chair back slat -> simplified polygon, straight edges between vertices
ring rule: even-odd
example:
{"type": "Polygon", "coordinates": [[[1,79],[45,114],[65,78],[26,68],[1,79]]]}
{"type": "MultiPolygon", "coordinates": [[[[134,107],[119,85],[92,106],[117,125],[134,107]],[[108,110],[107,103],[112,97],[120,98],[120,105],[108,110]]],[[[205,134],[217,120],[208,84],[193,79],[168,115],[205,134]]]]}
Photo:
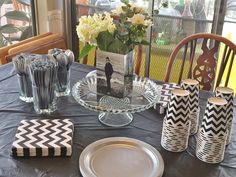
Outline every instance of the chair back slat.
{"type": "Polygon", "coordinates": [[[227,63],[228,59],[230,56],[232,52],[232,48],[231,50],[226,44],[225,49],[220,65],[220,67],[219,72],[216,84],[217,86],[220,85],[221,79],[223,75],[224,71],[226,68],[227,63]]]}
{"type": "Polygon", "coordinates": [[[224,51],[222,57],[222,62],[226,60],[225,59],[229,57],[228,55],[227,55],[229,50],[230,50],[228,46],[226,45],[225,44],[224,51]]]}
{"type": "Polygon", "coordinates": [[[180,72],[179,77],[178,83],[179,85],[182,79],[183,71],[185,64],[187,53],[188,47],[188,43],[186,43],[185,46],[184,50],[182,63],[180,72]]]}
{"type": "Polygon", "coordinates": [[[192,71],[193,63],[195,55],[196,48],[197,40],[194,40],[192,41],[191,42],[190,57],[190,65],[188,73],[188,77],[191,78],[192,76],[192,71]]]}
{"type": "Polygon", "coordinates": [[[213,47],[213,48],[210,49],[207,45],[208,40],[206,37],[203,41],[202,48],[201,48],[203,52],[199,57],[197,60],[197,66],[194,68],[193,73],[193,78],[197,80],[202,88],[202,89],[206,90],[210,90],[212,86],[212,82],[214,81],[215,77],[216,64],[216,60],[215,55],[218,50],[219,42],[216,41],[213,47]]]}
{"type": "MultiPolygon", "coordinates": [[[[235,56],[235,52],[233,52],[233,54],[231,56],[227,75],[226,77],[225,86],[227,86],[229,81],[229,77],[230,77],[231,71],[232,70],[233,62],[235,56]]],[[[227,63],[227,62],[226,62],[227,63]]],[[[227,65],[227,64],[226,65],[227,65]]]]}

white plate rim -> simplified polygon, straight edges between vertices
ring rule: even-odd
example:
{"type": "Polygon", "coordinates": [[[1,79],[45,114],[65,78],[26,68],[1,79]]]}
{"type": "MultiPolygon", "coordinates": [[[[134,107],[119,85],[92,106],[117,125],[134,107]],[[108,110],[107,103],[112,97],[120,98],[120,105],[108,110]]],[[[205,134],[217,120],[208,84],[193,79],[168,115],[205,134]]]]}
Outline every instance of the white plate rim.
{"type": "Polygon", "coordinates": [[[159,165],[159,167],[155,176],[150,176],[153,177],[160,177],[163,175],[164,169],[164,162],[162,157],[158,150],[157,151],[154,147],[147,143],[133,138],[123,137],[111,137],[107,138],[104,138],[96,141],[88,145],[82,152],[79,158],[79,165],[80,171],[83,177],[99,177],[92,173],[85,164],[85,159],[92,149],[96,148],[94,147],[102,146],[102,144],[110,143],[113,142],[124,141],[130,143],[134,143],[140,146],[143,146],[151,152],[157,157],[158,157],[159,165]]]}

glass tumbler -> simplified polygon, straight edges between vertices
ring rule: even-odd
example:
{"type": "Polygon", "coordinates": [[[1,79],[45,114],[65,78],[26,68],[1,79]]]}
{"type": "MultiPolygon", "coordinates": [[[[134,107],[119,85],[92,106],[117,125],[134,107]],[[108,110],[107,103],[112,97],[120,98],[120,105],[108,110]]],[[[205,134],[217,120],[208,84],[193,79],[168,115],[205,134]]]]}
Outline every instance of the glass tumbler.
{"type": "Polygon", "coordinates": [[[59,68],[58,71],[57,77],[58,81],[56,83],[56,90],[55,88],[56,95],[57,97],[64,96],[68,96],[70,93],[70,68],[68,71],[66,67],[63,68],[59,68]]]}
{"type": "Polygon", "coordinates": [[[28,102],[32,102],[33,100],[32,88],[31,84],[32,86],[30,78],[31,77],[27,74],[17,74],[18,81],[20,89],[19,91],[20,95],[19,98],[23,101],[28,102]]]}
{"type": "Polygon", "coordinates": [[[33,95],[34,108],[37,113],[42,114],[49,114],[53,112],[57,109],[56,104],[55,86],[56,85],[54,85],[50,87],[38,87],[34,85],[32,85],[33,95]]]}

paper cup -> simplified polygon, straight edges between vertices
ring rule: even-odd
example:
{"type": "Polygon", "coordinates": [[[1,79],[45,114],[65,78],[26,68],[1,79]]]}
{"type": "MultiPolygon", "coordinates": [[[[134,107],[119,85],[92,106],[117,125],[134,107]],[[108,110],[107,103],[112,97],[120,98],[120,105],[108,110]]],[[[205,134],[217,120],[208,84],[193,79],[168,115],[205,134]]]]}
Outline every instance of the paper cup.
{"type": "Polygon", "coordinates": [[[208,99],[208,100],[205,112],[203,117],[203,121],[202,122],[201,127],[206,135],[217,136],[223,136],[226,132],[227,121],[226,120],[226,111],[227,101],[223,98],[216,97],[212,97],[208,99]]]}
{"type": "Polygon", "coordinates": [[[226,141],[226,134],[225,134],[222,136],[213,136],[205,134],[202,128],[200,128],[199,133],[198,131],[196,150],[196,154],[197,158],[204,162],[209,163],[219,163],[224,160],[224,156],[226,141]]]}
{"type": "Polygon", "coordinates": [[[226,87],[220,87],[216,88],[215,92],[215,96],[219,97],[224,98],[226,99],[228,103],[227,102],[226,111],[227,127],[227,133],[228,131],[226,143],[228,145],[230,143],[231,139],[232,126],[233,114],[233,99],[234,93],[233,89],[226,87]]]}
{"type": "Polygon", "coordinates": [[[191,79],[186,79],[181,82],[181,87],[185,90],[189,91],[190,95],[189,93],[190,104],[189,107],[191,112],[196,112],[198,111],[199,99],[199,82],[197,80],[191,79]]]}
{"type": "Polygon", "coordinates": [[[166,117],[165,116],[163,123],[162,133],[161,142],[162,147],[167,150],[173,152],[181,152],[185,150],[188,146],[188,142],[190,130],[190,121],[188,121],[187,120],[186,125],[179,126],[175,126],[167,123],[166,117]]]}
{"type": "Polygon", "coordinates": [[[172,125],[180,125],[178,126],[186,125],[186,124],[189,119],[189,92],[185,90],[181,89],[174,89],[171,94],[170,101],[167,108],[166,117],[167,123],[168,123],[172,125]]]}

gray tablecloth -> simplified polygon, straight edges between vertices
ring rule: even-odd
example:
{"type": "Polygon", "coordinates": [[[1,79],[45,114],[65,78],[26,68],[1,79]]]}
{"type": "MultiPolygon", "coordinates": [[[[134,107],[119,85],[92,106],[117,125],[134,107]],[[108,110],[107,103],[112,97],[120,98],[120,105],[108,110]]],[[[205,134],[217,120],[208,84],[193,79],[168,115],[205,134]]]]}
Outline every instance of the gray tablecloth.
{"type": "MultiPolygon", "coordinates": [[[[13,158],[10,154],[11,147],[19,122],[23,119],[28,119],[43,118],[43,116],[38,115],[34,112],[33,105],[29,103],[22,102],[19,98],[17,78],[13,70],[12,63],[0,67],[0,176],[15,177],[32,177],[36,176],[45,177],[70,177],[81,176],[79,169],[79,156],[84,148],[91,143],[102,138],[119,136],[135,138],[143,141],[155,147],[162,155],[165,164],[164,177],[236,177],[236,132],[234,128],[232,136],[232,143],[226,147],[225,158],[222,163],[213,165],[202,162],[196,158],[195,154],[196,140],[196,135],[190,138],[188,149],[181,153],[174,153],[164,150],[161,146],[161,134],[163,118],[156,110],[151,109],[138,113],[134,114],[134,120],[129,126],[121,128],[112,128],[101,125],[97,118],[98,113],[89,110],[79,105],[72,96],[64,98],[59,98],[58,103],[58,111],[49,118],[71,118],[75,125],[73,144],[73,150],[72,157],[68,158],[13,158]]],[[[86,75],[93,68],[75,63],[72,65],[71,76],[71,87],[77,81],[86,75]]],[[[210,94],[202,92],[200,104],[202,116],[205,107],[207,98],[210,94]]],[[[234,127],[236,126],[236,121],[234,118],[234,127]]],[[[234,115],[236,113],[234,109],[234,115]]]]}

